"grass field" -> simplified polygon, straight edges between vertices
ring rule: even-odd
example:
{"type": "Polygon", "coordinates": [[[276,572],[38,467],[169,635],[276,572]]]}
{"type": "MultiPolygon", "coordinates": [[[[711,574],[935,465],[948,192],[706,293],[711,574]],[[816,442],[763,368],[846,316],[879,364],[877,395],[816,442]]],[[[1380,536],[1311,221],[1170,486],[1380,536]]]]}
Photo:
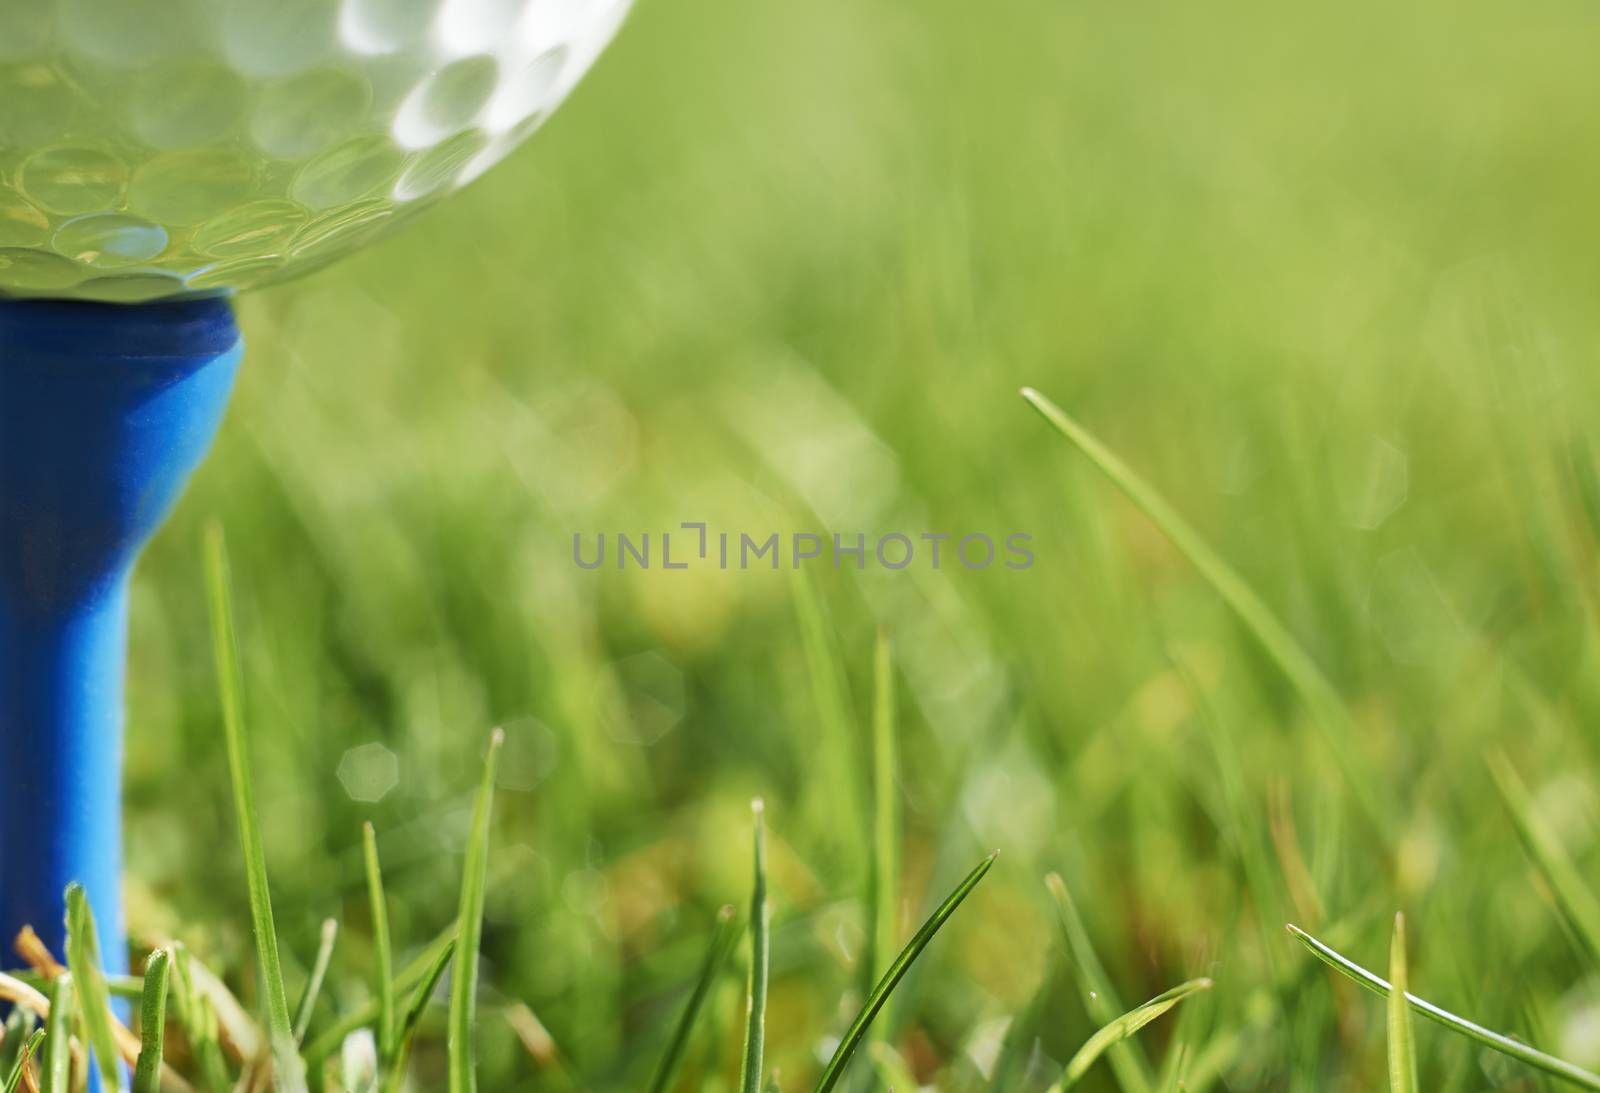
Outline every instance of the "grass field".
{"type": "MultiPolygon", "coordinates": [[[[918,1081],[947,1090],[986,1089],[1011,1017],[1032,1013],[1013,1089],[1043,1089],[1098,1024],[1082,961],[1068,959],[1044,876],[1059,873],[1121,1004],[1203,976],[1215,982],[1080,1086],[1137,1092],[1176,1040],[1217,1070],[1213,1088],[1367,1090],[1387,1082],[1385,1005],[1329,973],[1283,927],[1292,921],[1382,975],[1395,911],[1405,912],[1412,992],[1590,1068],[1600,1067],[1599,952],[1526,851],[1490,772],[1500,754],[1528,788],[1524,811],[1583,877],[1600,864],[1596,718],[1600,713],[1600,478],[1591,425],[1600,390],[1600,114],[1593,71],[1594,9],[1571,0],[1316,6],[821,0],[799,5],[643,0],[613,50],[529,149],[405,234],[329,272],[241,303],[251,354],[216,454],[140,571],[134,605],[127,852],[134,933],[179,935],[250,990],[250,930],[206,628],[200,525],[227,526],[267,859],[291,992],[304,979],[324,917],[344,922],[327,996],[346,1009],[366,999],[372,964],[361,823],[376,825],[399,964],[453,920],[484,741],[503,726],[483,947],[479,1048],[482,1089],[643,1089],[687,996],[721,905],[749,905],[750,798],[765,798],[772,914],[767,1060],[790,1090],[812,1085],[867,986],[875,846],[898,845],[896,942],[991,848],[1004,853],[901,986],[881,1028],[918,1081]],[[577,568],[572,535],[656,531],[698,519],[725,530],[1033,535],[1032,569],[809,567],[807,582],[780,573],[577,568]],[[1141,474],[1267,605],[1332,689],[1306,691],[1171,541],[1017,394],[1038,387],[1141,474]],[[872,665],[879,627],[890,636],[898,705],[897,840],[873,829],[872,665]]],[[[1415,1030],[1421,1089],[1545,1089],[1527,1068],[1424,1021],[1415,1030]]],[[[734,1089],[744,1014],[744,946],[711,992],[681,1088],[734,1089]]],[[[443,1012],[424,1026],[418,1073],[444,1088],[443,1012]]]]}

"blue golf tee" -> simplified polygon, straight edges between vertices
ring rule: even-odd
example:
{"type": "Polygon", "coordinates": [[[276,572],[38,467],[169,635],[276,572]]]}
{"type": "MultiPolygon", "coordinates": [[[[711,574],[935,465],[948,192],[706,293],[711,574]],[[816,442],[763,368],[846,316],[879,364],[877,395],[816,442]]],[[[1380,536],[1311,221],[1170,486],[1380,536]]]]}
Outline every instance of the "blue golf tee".
{"type": "Polygon", "coordinates": [[[64,954],[64,889],[71,882],[83,883],[97,921],[107,971],[126,970],[127,949],[121,899],[121,777],[128,576],[141,548],[165,517],[213,439],[222,418],[242,348],[229,304],[217,299],[132,306],[0,299],[0,948],[0,967],[12,964],[11,943],[22,926],[31,925],[59,959],[64,954]]]}

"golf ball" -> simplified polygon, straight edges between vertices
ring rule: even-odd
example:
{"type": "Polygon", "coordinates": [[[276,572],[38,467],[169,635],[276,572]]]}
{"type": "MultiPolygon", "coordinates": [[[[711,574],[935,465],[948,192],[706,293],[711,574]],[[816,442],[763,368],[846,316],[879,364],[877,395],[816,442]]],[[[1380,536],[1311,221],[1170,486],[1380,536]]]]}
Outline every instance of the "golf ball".
{"type": "Polygon", "coordinates": [[[630,0],[0,0],[0,296],[70,298],[128,302],[235,291],[307,272],[371,240],[494,165],[550,115],[610,40],[630,0]]]}

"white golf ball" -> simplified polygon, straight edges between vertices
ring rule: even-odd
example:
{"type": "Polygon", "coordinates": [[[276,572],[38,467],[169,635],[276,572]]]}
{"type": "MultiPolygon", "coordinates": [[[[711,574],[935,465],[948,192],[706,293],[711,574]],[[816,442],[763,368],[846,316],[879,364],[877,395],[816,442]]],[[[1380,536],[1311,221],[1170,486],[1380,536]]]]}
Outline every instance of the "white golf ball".
{"type": "Polygon", "coordinates": [[[0,0],[0,296],[73,298],[128,302],[233,291],[304,273],[363,244],[485,171],[530,134],[557,107],[615,33],[630,0],[0,0]]]}

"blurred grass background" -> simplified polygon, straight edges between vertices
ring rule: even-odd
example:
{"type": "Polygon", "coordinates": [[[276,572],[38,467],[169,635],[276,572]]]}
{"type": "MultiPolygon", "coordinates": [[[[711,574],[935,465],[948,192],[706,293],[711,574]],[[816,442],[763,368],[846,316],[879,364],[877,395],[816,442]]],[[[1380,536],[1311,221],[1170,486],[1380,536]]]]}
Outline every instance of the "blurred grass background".
{"type": "MultiPolygon", "coordinates": [[[[536,1014],[583,1088],[639,1088],[667,1033],[717,906],[746,899],[749,797],[768,799],[775,909],[772,1051],[788,1087],[802,1085],[860,997],[871,639],[888,626],[902,695],[905,929],[988,847],[1005,856],[906,986],[894,1036],[924,1082],[978,1089],[1008,1017],[1026,1007],[1059,950],[1041,875],[1062,871],[1126,1003],[1206,973],[1205,1036],[1233,1040],[1226,1089],[1373,1089],[1383,1077],[1382,1005],[1331,984],[1280,929],[1293,919],[1380,968],[1393,911],[1409,916],[1415,992],[1594,1066],[1600,1063],[1600,993],[1517,843],[1482,762],[1504,747],[1579,866],[1596,868],[1600,471],[1592,448],[1600,285],[1600,122],[1591,48],[1600,13],[1574,1],[1322,5],[811,0],[807,5],[643,0],[611,52],[531,147],[404,234],[322,275],[241,302],[251,355],[217,453],[138,574],[130,697],[129,857],[133,927],[177,933],[248,968],[244,883],[233,834],[199,574],[199,522],[215,514],[229,529],[276,905],[291,959],[309,960],[323,916],[345,920],[333,988],[345,1004],[362,997],[367,965],[359,823],[377,823],[402,959],[451,920],[476,764],[491,726],[506,726],[485,952],[484,1087],[561,1088],[493,1014],[521,1004],[536,1014]],[[859,733],[831,738],[808,676],[791,581],[769,573],[578,571],[572,533],[660,531],[687,519],[731,530],[1032,532],[1039,561],[1030,571],[813,571],[859,733]],[[1180,556],[1015,396],[1026,382],[1061,402],[1157,484],[1278,611],[1349,700],[1376,795],[1401,817],[1397,853],[1385,853],[1283,679],[1180,556]]],[[[1421,1026],[1425,1087],[1534,1088],[1506,1063],[1421,1026]]],[[[1040,1056],[1061,1061],[1091,1030],[1069,976],[1048,994],[1040,1056]]],[[[733,1066],[740,992],[730,976],[686,1077],[733,1066]]]]}

